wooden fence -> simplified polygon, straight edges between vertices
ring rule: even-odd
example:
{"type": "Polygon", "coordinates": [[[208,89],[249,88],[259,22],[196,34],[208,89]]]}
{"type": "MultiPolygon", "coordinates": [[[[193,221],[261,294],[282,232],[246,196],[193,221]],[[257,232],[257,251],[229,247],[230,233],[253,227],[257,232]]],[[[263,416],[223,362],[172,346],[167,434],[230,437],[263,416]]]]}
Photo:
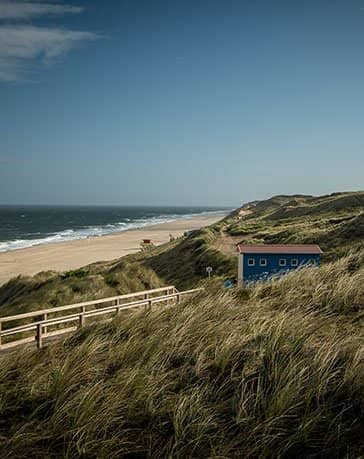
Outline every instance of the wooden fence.
{"type": "Polygon", "coordinates": [[[138,292],[58,307],[41,310],[4,317],[0,317],[0,350],[7,349],[18,345],[36,342],[38,348],[42,347],[45,339],[74,331],[78,328],[84,326],[87,319],[94,317],[119,314],[123,310],[139,307],[151,308],[152,304],[171,304],[179,301],[183,296],[192,294],[200,291],[203,289],[193,289],[180,292],[173,286],[169,286],[161,288],[138,292]],[[67,315],[63,315],[66,311],[67,315]],[[64,327],[65,323],[68,327],[64,327]]]}

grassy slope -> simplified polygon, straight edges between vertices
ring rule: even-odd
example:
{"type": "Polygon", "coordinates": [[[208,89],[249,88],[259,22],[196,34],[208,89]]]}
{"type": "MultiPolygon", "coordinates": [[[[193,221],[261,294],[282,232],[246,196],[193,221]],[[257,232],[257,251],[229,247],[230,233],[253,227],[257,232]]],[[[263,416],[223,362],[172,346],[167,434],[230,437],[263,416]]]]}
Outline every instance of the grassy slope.
{"type": "Polygon", "coordinates": [[[0,356],[0,451],[7,451],[7,457],[41,458],[64,457],[211,457],[360,457],[364,452],[364,353],[363,344],[364,282],[364,251],[318,269],[306,269],[247,292],[225,292],[211,284],[209,291],[180,305],[149,312],[138,312],[105,325],[94,325],[40,351],[24,349],[0,356]]]}
{"type": "Polygon", "coordinates": [[[350,250],[363,248],[364,234],[364,192],[354,192],[350,193],[336,193],[332,195],[319,197],[295,196],[277,196],[268,200],[243,206],[242,210],[248,210],[252,213],[239,219],[238,211],[226,220],[225,232],[231,236],[241,236],[241,242],[250,243],[319,243],[325,252],[324,261],[334,260],[346,254],[350,250]]]}
{"type": "Polygon", "coordinates": [[[52,272],[39,274],[32,277],[19,277],[12,280],[0,288],[0,310],[2,316],[33,310],[74,303],[81,301],[101,298],[129,292],[159,287],[164,285],[154,271],[143,266],[129,257],[114,262],[100,263],[88,266],[82,269],[61,274],[52,272]]]}
{"type": "Polygon", "coordinates": [[[205,267],[210,266],[214,267],[214,275],[225,277],[236,277],[237,262],[234,243],[224,253],[218,249],[220,240],[234,238],[233,242],[260,243],[319,243],[325,251],[325,260],[334,260],[351,250],[363,248],[364,232],[364,191],[355,193],[336,193],[332,195],[319,197],[297,195],[293,196],[276,196],[264,201],[257,201],[243,206],[242,210],[248,209],[251,213],[238,219],[238,210],[222,221],[206,229],[196,232],[190,237],[180,239],[142,254],[130,255],[114,262],[98,263],[61,275],[57,273],[42,273],[34,277],[23,277],[15,279],[0,288],[0,314],[5,315],[47,307],[57,306],[79,301],[104,297],[172,283],[181,289],[193,287],[206,277],[205,267]]]}
{"type": "Polygon", "coordinates": [[[0,314],[3,316],[33,310],[111,296],[124,293],[158,287],[163,285],[172,284],[181,289],[193,287],[206,276],[205,267],[209,265],[214,267],[216,274],[226,275],[235,273],[235,261],[232,257],[228,257],[211,246],[213,241],[216,237],[217,229],[205,229],[195,233],[193,237],[180,239],[166,245],[154,248],[151,252],[127,256],[115,261],[98,263],[87,266],[82,269],[61,274],[53,272],[39,274],[32,277],[19,277],[12,280],[0,288],[0,314]]]}
{"type": "Polygon", "coordinates": [[[175,284],[180,288],[189,288],[195,286],[202,279],[206,277],[206,267],[211,266],[214,270],[214,275],[221,276],[234,276],[236,271],[236,263],[234,257],[225,255],[213,246],[215,240],[219,235],[219,223],[209,228],[201,230],[191,237],[183,239],[168,250],[163,250],[158,254],[154,254],[143,263],[143,265],[151,268],[167,283],[175,284]]]}
{"type": "Polygon", "coordinates": [[[17,350],[0,356],[0,451],[7,451],[8,457],[121,457],[167,456],[186,457],[225,456],[354,457],[364,454],[363,429],[364,396],[363,327],[364,307],[363,228],[362,204],[348,194],[336,194],[328,197],[280,196],[242,207],[252,212],[239,220],[238,211],[218,224],[144,254],[132,255],[113,262],[99,263],[68,273],[42,273],[32,278],[17,278],[0,288],[0,308],[2,315],[48,306],[57,305],[173,283],[180,288],[194,286],[204,278],[206,265],[213,266],[217,275],[233,276],[237,263],[232,253],[224,254],[217,249],[219,240],[233,236],[245,242],[318,242],[326,249],[328,259],[338,259],[335,263],[326,263],[320,269],[302,270],[268,284],[257,285],[252,291],[221,292],[221,280],[210,283],[208,293],[175,307],[152,312],[130,314],[107,325],[94,325],[39,352],[28,349],[17,350]],[[357,253],[339,259],[349,249],[357,253]],[[309,215],[300,207],[311,207],[309,215]]]}

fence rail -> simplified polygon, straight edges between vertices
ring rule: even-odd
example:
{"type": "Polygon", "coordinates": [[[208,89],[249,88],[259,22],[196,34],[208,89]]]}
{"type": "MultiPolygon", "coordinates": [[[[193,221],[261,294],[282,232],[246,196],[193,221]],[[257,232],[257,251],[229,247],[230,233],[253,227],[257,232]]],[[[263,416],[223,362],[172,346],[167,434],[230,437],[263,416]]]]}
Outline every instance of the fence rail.
{"type": "MultiPolygon", "coordinates": [[[[41,310],[4,317],[0,317],[0,350],[4,349],[8,349],[18,345],[36,342],[38,349],[42,347],[46,338],[53,337],[74,331],[85,325],[86,319],[99,316],[114,314],[119,314],[121,311],[139,307],[151,308],[153,304],[174,303],[180,301],[181,297],[199,292],[201,288],[188,290],[180,292],[173,286],[166,287],[127,294],[59,307],[41,310]],[[18,336],[18,338],[8,341],[7,337],[18,336]],[[125,301],[139,297],[142,297],[133,301],[125,301]],[[58,315],[65,312],[71,312],[66,315],[58,315]],[[26,319],[31,320],[31,322],[23,323],[26,319]],[[64,327],[60,327],[65,324],[73,326],[64,327]],[[159,296],[153,296],[160,293],[164,293],[159,296]],[[24,336],[24,334],[30,334],[30,336],[24,336]],[[11,322],[16,323],[9,326],[11,322]],[[7,342],[3,342],[4,337],[7,342]]],[[[112,320],[112,316],[111,318],[104,320],[112,320]]]]}

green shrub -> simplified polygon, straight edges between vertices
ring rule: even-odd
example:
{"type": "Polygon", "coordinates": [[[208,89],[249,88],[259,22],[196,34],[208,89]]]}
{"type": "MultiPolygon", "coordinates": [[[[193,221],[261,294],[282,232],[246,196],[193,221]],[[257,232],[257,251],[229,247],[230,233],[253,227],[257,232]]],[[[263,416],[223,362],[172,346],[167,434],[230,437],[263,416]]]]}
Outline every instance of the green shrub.
{"type": "Polygon", "coordinates": [[[88,275],[88,271],[87,271],[84,269],[80,268],[80,269],[73,270],[65,272],[61,274],[61,277],[65,279],[73,277],[80,278],[86,277],[88,275]]]}
{"type": "Polygon", "coordinates": [[[105,281],[106,284],[112,287],[117,287],[119,284],[119,282],[115,275],[115,274],[108,272],[110,273],[106,273],[104,277],[105,281]]]}

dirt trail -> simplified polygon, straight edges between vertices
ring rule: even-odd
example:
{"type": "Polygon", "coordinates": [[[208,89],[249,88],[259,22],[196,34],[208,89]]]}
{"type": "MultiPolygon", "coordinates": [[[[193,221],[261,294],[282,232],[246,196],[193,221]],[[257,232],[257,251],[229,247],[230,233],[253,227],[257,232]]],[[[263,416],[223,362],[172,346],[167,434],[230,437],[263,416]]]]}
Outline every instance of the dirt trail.
{"type": "Polygon", "coordinates": [[[242,238],[242,236],[230,236],[226,233],[222,233],[218,238],[215,243],[214,246],[219,250],[225,254],[230,256],[233,255],[237,255],[237,253],[236,244],[240,242],[242,238]]]}

